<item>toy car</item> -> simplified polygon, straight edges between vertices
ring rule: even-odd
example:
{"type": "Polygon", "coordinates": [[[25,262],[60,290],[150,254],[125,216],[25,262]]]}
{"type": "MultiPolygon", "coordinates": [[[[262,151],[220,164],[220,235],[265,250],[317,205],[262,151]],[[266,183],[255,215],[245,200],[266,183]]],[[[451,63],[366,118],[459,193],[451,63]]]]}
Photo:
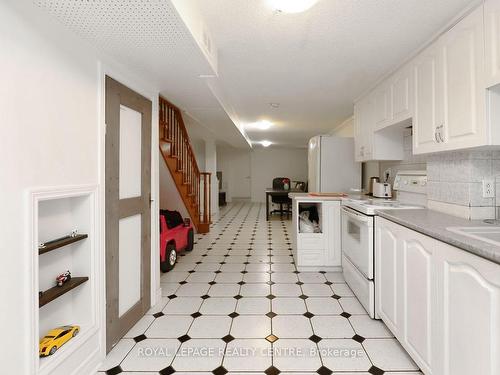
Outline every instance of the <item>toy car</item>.
{"type": "Polygon", "coordinates": [[[194,244],[194,230],[189,218],[184,220],[178,211],[160,210],[160,267],[162,272],[166,272],[172,269],[175,265],[177,258],[177,254],[183,251],[192,251],[194,244]]]}
{"type": "Polygon", "coordinates": [[[61,287],[62,285],[71,279],[71,273],[69,270],[57,276],[56,280],[57,286],[61,287]]]}
{"type": "Polygon", "coordinates": [[[40,340],[39,345],[39,356],[42,357],[52,355],[63,345],[78,334],[80,329],[79,325],[71,325],[67,326],[62,326],[51,330],[40,340]]]}

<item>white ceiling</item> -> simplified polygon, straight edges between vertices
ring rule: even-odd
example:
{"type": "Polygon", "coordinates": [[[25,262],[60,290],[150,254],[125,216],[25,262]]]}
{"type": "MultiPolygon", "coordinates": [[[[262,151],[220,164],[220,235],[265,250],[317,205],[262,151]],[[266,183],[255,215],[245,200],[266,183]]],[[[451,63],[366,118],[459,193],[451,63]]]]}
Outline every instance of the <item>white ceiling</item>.
{"type": "Polygon", "coordinates": [[[98,1],[32,0],[33,4],[55,17],[64,25],[114,58],[157,83],[160,93],[189,114],[191,124],[202,123],[205,128],[200,134],[210,134],[222,143],[237,147],[249,147],[237,126],[263,119],[272,120],[277,125],[267,131],[246,130],[253,141],[267,139],[283,146],[304,146],[310,136],[328,132],[352,114],[354,99],[370,87],[382,76],[396,67],[462,10],[475,1],[468,0],[321,0],[311,9],[301,14],[286,14],[273,11],[267,4],[267,0],[104,0],[98,1]],[[200,45],[200,31],[204,36],[205,30],[218,50],[217,63],[207,57],[200,45]],[[199,75],[215,74],[216,78],[199,78],[199,75]],[[271,102],[281,104],[275,110],[269,106],[271,102]]]}
{"type": "Polygon", "coordinates": [[[428,40],[463,9],[471,4],[469,0],[320,0],[312,9],[300,14],[277,13],[268,7],[266,0],[183,0],[191,3],[199,9],[218,49],[218,68],[220,85],[224,87],[239,118],[243,123],[266,119],[274,121],[277,125],[273,131],[246,131],[252,140],[267,139],[283,144],[304,145],[310,136],[330,131],[353,113],[353,100],[372,85],[382,76],[395,68],[415,50],[428,40]],[[274,109],[269,106],[270,101],[280,103],[279,109],[274,109]]]}

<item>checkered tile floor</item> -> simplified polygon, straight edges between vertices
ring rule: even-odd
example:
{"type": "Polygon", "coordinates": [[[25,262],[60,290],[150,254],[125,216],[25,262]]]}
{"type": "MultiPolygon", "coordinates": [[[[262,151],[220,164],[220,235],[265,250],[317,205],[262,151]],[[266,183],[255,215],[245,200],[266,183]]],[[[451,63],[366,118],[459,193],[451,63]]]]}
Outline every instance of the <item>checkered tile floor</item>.
{"type": "Polygon", "coordinates": [[[421,374],[416,366],[382,322],[371,320],[345,283],[341,273],[318,272],[314,273],[297,272],[294,266],[290,241],[290,222],[277,220],[265,221],[265,205],[237,202],[222,210],[218,219],[212,226],[209,234],[198,236],[194,250],[180,257],[173,271],[162,275],[161,282],[163,298],[125,336],[108,355],[100,370],[109,374],[170,374],[174,373],[195,374],[333,374],[421,374]]]}

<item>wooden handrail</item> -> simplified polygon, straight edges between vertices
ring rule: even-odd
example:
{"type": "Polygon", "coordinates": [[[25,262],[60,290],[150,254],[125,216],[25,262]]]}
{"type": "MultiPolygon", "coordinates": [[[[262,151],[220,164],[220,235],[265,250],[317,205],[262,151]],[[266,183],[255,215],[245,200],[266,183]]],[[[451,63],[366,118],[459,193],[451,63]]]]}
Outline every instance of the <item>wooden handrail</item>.
{"type": "Polygon", "coordinates": [[[161,96],[159,99],[159,127],[160,143],[167,143],[171,146],[167,150],[161,146],[160,149],[165,159],[180,193],[195,225],[198,229],[203,226],[208,231],[211,215],[211,174],[206,172],[200,172],[187,130],[180,109],[161,96]]]}

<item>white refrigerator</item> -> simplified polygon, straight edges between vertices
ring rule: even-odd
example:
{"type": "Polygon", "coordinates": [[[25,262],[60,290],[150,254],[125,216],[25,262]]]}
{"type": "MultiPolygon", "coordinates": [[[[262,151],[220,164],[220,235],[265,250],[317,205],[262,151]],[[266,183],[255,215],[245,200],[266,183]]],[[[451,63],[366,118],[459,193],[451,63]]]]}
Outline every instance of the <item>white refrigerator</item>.
{"type": "Polygon", "coordinates": [[[361,163],[355,162],[354,139],[350,138],[330,136],[315,136],[309,140],[308,149],[308,192],[344,192],[348,193],[351,188],[360,189],[361,185],[361,163]]]}

